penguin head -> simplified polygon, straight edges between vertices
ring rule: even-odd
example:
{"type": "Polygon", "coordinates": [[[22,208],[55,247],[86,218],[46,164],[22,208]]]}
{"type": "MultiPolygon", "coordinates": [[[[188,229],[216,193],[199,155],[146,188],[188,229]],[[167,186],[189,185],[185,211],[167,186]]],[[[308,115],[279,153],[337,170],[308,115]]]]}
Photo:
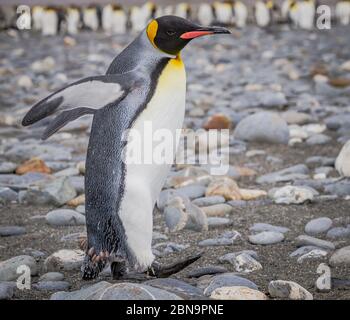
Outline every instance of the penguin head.
{"type": "Polygon", "coordinates": [[[154,47],[168,54],[174,55],[178,55],[183,48],[193,39],[201,36],[215,34],[228,34],[231,32],[227,29],[222,27],[203,27],[183,18],[175,16],[163,16],[151,21],[147,26],[146,31],[148,38],[154,47]]]}

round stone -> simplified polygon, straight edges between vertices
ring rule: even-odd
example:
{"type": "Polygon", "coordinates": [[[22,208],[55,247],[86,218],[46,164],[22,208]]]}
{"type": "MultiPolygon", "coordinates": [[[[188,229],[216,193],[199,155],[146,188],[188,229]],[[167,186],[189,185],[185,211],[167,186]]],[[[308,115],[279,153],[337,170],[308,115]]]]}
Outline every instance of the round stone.
{"type": "Polygon", "coordinates": [[[267,245],[278,243],[284,240],[284,236],[282,233],[274,231],[265,231],[255,235],[251,235],[249,236],[249,240],[252,244],[267,245]]]}
{"type": "Polygon", "coordinates": [[[321,234],[326,232],[331,228],[333,223],[331,219],[327,217],[322,217],[320,218],[314,219],[308,222],[305,227],[305,232],[310,235],[316,235],[321,234]]]}
{"type": "Polygon", "coordinates": [[[272,281],[269,283],[268,290],[271,297],[288,299],[295,300],[313,300],[313,297],[311,293],[297,283],[291,281],[277,280],[276,281],[272,281]]]}
{"type": "Polygon", "coordinates": [[[331,256],[330,261],[329,260],[331,266],[350,266],[350,246],[347,246],[335,251],[333,255],[331,256]]]}
{"type": "Polygon", "coordinates": [[[268,300],[267,296],[263,293],[257,290],[252,289],[247,287],[239,286],[235,286],[233,287],[223,287],[215,289],[210,296],[211,299],[220,300],[268,300]]]}
{"type": "Polygon", "coordinates": [[[26,233],[26,229],[24,227],[16,226],[0,226],[0,236],[5,237],[10,236],[14,236],[21,235],[26,233]]]}
{"type": "Polygon", "coordinates": [[[67,209],[58,209],[50,212],[46,215],[46,222],[52,226],[70,226],[85,225],[85,216],[73,210],[67,209]]]}

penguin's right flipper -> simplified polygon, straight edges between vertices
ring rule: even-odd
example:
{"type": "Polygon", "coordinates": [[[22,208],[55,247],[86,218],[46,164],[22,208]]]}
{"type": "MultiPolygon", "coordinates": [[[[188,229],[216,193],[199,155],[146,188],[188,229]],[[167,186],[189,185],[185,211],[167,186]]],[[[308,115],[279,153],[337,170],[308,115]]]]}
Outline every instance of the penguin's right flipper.
{"type": "Polygon", "coordinates": [[[129,91],[135,78],[130,74],[122,75],[108,75],[89,77],[73,83],[57,91],[40,101],[31,108],[22,120],[22,125],[27,126],[53,115],[57,116],[50,122],[43,135],[43,139],[46,139],[69,122],[74,120],[83,115],[96,113],[95,111],[109,104],[124,98],[129,91]]]}

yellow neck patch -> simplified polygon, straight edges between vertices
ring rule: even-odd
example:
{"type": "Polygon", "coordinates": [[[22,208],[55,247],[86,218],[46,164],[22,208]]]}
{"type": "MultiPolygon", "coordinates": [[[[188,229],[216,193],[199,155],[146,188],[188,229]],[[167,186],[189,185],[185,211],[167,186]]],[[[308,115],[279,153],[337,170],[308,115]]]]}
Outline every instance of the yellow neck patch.
{"type": "Polygon", "coordinates": [[[146,30],[147,34],[148,37],[153,46],[158,49],[154,41],[155,38],[157,33],[158,27],[158,22],[156,20],[152,20],[148,25],[146,30]]]}

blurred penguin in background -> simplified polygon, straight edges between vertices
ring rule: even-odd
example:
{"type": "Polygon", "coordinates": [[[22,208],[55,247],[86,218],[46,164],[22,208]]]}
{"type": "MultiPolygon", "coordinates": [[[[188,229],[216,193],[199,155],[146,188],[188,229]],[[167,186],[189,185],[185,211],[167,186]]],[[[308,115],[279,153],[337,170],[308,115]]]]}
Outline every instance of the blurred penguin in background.
{"type": "Polygon", "coordinates": [[[43,9],[42,20],[42,35],[45,36],[50,36],[57,35],[58,31],[58,23],[59,21],[57,13],[55,8],[51,7],[47,7],[43,9]]]}
{"type": "Polygon", "coordinates": [[[180,17],[181,17],[185,19],[190,19],[191,17],[191,8],[189,4],[185,3],[180,3],[176,5],[174,15],[180,17]]]}
{"type": "Polygon", "coordinates": [[[66,17],[67,33],[71,35],[73,35],[77,34],[80,27],[80,12],[79,8],[74,6],[70,6],[69,8],[68,6],[66,13],[66,17]]]}
{"type": "Polygon", "coordinates": [[[85,26],[93,31],[97,31],[99,26],[99,21],[98,17],[97,8],[96,7],[91,5],[86,8],[83,9],[83,21],[85,26]]]}
{"type": "Polygon", "coordinates": [[[66,8],[62,6],[56,8],[56,11],[58,19],[57,28],[58,28],[57,31],[58,34],[62,32],[66,32],[66,8]]]}
{"type": "Polygon", "coordinates": [[[343,1],[339,1],[336,5],[335,13],[337,21],[342,25],[349,25],[350,21],[350,0],[341,0],[343,1]]]}
{"type": "Polygon", "coordinates": [[[315,16],[316,10],[315,1],[313,0],[302,0],[304,1],[300,1],[298,10],[299,12],[298,16],[299,18],[298,26],[303,29],[307,30],[311,30],[314,26],[315,16]]]}
{"type": "Polygon", "coordinates": [[[133,32],[139,32],[143,30],[145,25],[147,25],[150,20],[154,17],[156,10],[156,6],[151,2],[146,2],[142,7],[134,6],[131,9],[130,15],[130,19],[132,27],[133,32]]]}
{"type": "Polygon", "coordinates": [[[216,22],[222,25],[228,25],[232,23],[233,17],[233,6],[231,1],[219,2],[217,1],[213,3],[214,13],[215,11],[216,22]]]}
{"type": "Polygon", "coordinates": [[[165,9],[161,10],[163,11],[163,15],[172,15],[174,14],[174,10],[173,6],[169,5],[163,8],[165,9]]]}
{"type": "Polygon", "coordinates": [[[127,29],[127,16],[122,7],[118,5],[113,5],[112,8],[112,33],[115,34],[125,34],[127,29]]]}
{"type": "Polygon", "coordinates": [[[248,16],[248,10],[245,4],[240,1],[234,1],[233,4],[234,21],[237,28],[244,28],[246,25],[247,20],[248,16]]]}
{"type": "Polygon", "coordinates": [[[288,20],[296,29],[299,25],[299,4],[297,1],[293,0],[290,2],[288,13],[288,20]]]}
{"type": "Polygon", "coordinates": [[[291,5],[293,2],[293,0],[284,0],[281,6],[281,17],[284,22],[289,21],[289,13],[291,5]]]}
{"type": "Polygon", "coordinates": [[[102,24],[102,28],[106,33],[110,34],[112,33],[113,19],[113,8],[111,4],[108,4],[102,8],[102,18],[101,16],[102,24]]]}
{"type": "Polygon", "coordinates": [[[45,9],[41,6],[35,6],[32,8],[32,12],[33,28],[34,30],[38,31],[42,29],[42,22],[44,10],[45,9]]]}
{"type": "Polygon", "coordinates": [[[16,7],[12,6],[1,6],[0,9],[0,29],[4,29],[12,27],[15,27],[16,23],[17,16],[16,13],[16,7]]]}
{"type": "Polygon", "coordinates": [[[206,3],[203,3],[199,5],[197,16],[199,23],[203,25],[208,25],[208,26],[212,24],[214,20],[214,17],[213,8],[210,4],[206,3]]]}
{"type": "Polygon", "coordinates": [[[272,22],[273,11],[274,9],[274,4],[272,0],[266,0],[260,1],[260,0],[255,3],[254,10],[254,14],[256,22],[259,27],[265,27],[269,26],[272,22]]]}
{"type": "Polygon", "coordinates": [[[154,18],[157,18],[162,16],[165,15],[164,12],[163,8],[161,6],[157,5],[155,9],[154,18]]]}
{"type": "Polygon", "coordinates": [[[130,16],[131,28],[134,33],[139,32],[144,29],[144,24],[142,15],[143,13],[140,7],[136,6],[132,6],[130,10],[130,16]]]}

